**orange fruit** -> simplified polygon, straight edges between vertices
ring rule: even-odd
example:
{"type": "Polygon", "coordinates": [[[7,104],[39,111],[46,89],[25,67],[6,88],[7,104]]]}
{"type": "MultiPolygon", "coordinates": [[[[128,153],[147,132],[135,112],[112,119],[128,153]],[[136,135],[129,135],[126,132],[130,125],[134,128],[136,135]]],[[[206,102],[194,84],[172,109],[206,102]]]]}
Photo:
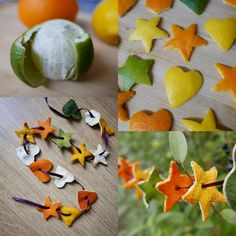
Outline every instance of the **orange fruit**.
{"type": "Polygon", "coordinates": [[[22,22],[28,27],[32,27],[39,24],[51,19],[59,19],[57,18],[66,19],[72,21],[74,21],[76,17],[77,13],[79,9],[77,2],[77,0],[20,0],[19,2],[18,11],[19,17],[22,22]]]}

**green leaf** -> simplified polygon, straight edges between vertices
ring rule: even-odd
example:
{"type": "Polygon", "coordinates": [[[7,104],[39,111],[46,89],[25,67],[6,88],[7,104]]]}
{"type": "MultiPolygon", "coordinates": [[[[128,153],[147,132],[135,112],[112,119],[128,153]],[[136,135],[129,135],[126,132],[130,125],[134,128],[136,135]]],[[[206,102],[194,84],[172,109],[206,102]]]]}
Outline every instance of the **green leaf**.
{"type": "Polygon", "coordinates": [[[230,223],[232,224],[236,224],[236,212],[229,208],[227,209],[225,209],[221,211],[221,214],[225,220],[226,220],[230,223]]]}
{"type": "Polygon", "coordinates": [[[236,210],[236,143],[233,149],[232,160],[233,158],[233,167],[229,174],[226,177],[223,186],[223,192],[226,198],[228,203],[232,209],[236,210]]]}
{"type": "Polygon", "coordinates": [[[204,222],[202,221],[198,221],[194,226],[195,228],[200,229],[204,229],[213,228],[214,227],[213,223],[209,220],[204,222]]]}
{"type": "Polygon", "coordinates": [[[71,99],[63,106],[62,110],[64,114],[65,115],[69,117],[73,115],[78,109],[78,107],[76,103],[73,99],[71,99]]]}
{"type": "Polygon", "coordinates": [[[170,147],[172,154],[176,160],[181,161],[179,162],[183,163],[186,157],[187,153],[187,142],[185,137],[183,133],[181,132],[175,131],[173,131],[169,133],[169,141],[170,147]]]}

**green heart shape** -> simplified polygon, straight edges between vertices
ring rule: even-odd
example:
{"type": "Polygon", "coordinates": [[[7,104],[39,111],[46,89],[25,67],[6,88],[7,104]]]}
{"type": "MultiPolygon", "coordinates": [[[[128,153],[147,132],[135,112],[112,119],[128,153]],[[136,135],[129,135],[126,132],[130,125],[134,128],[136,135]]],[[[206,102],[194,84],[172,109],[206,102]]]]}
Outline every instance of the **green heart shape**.
{"type": "Polygon", "coordinates": [[[191,0],[179,0],[183,3],[194,12],[199,15],[201,15],[205,9],[207,4],[208,4],[208,1],[210,0],[193,0],[195,1],[191,0]]]}
{"type": "Polygon", "coordinates": [[[62,111],[65,116],[74,118],[74,119],[79,121],[83,118],[82,117],[81,113],[76,103],[73,99],[71,99],[63,106],[62,111]]]}

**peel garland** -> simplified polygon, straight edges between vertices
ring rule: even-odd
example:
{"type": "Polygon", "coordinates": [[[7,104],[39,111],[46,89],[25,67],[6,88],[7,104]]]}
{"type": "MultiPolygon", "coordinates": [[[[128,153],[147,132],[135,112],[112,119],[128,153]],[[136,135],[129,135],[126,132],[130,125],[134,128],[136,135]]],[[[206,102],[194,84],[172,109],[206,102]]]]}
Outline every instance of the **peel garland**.
{"type": "Polygon", "coordinates": [[[79,26],[69,21],[63,20],[51,20],[32,28],[17,39],[13,44],[11,50],[11,65],[16,75],[25,83],[32,87],[37,87],[43,84],[46,79],[59,80],[76,80],[80,79],[81,75],[88,70],[92,63],[94,50],[92,41],[89,35],[79,26]]]}

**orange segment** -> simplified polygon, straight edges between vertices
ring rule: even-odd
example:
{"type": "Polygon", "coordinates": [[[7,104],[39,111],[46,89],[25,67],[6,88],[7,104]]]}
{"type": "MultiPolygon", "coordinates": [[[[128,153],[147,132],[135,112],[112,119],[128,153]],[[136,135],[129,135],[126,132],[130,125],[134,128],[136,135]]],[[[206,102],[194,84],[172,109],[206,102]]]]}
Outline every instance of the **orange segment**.
{"type": "Polygon", "coordinates": [[[171,129],[172,123],[172,116],[169,111],[163,109],[158,111],[153,113],[154,114],[149,115],[142,111],[140,112],[135,113],[131,118],[130,121],[130,130],[133,131],[167,131],[171,129]]]}
{"type": "Polygon", "coordinates": [[[80,208],[82,211],[89,210],[91,206],[97,199],[97,194],[98,193],[94,192],[83,190],[84,191],[79,191],[78,194],[78,201],[80,208]]]}
{"type": "Polygon", "coordinates": [[[50,197],[47,197],[45,200],[45,204],[43,205],[50,208],[48,209],[36,208],[38,211],[42,211],[44,216],[44,219],[47,220],[50,216],[54,216],[55,218],[59,219],[59,215],[57,211],[58,207],[59,209],[61,205],[61,203],[62,202],[58,201],[54,204],[52,204],[50,197]]]}
{"type": "Polygon", "coordinates": [[[118,5],[119,3],[118,9],[119,15],[122,16],[126,14],[128,10],[129,10],[134,6],[137,1],[138,0],[118,0],[118,5]]]}
{"type": "Polygon", "coordinates": [[[38,160],[29,165],[29,167],[33,173],[41,182],[45,183],[49,181],[50,180],[50,176],[46,174],[45,174],[41,171],[46,171],[46,172],[51,170],[52,166],[52,163],[48,160],[38,160]]]}
{"type": "Polygon", "coordinates": [[[118,116],[121,121],[125,121],[129,120],[129,118],[128,111],[124,108],[126,107],[124,107],[127,102],[135,95],[135,92],[134,91],[131,91],[127,92],[119,92],[118,95],[118,116]]]}
{"type": "Polygon", "coordinates": [[[173,5],[173,0],[147,0],[146,3],[146,7],[153,11],[157,13],[159,13],[163,11],[168,10],[170,7],[171,9],[172,3],[173,5]]]}

